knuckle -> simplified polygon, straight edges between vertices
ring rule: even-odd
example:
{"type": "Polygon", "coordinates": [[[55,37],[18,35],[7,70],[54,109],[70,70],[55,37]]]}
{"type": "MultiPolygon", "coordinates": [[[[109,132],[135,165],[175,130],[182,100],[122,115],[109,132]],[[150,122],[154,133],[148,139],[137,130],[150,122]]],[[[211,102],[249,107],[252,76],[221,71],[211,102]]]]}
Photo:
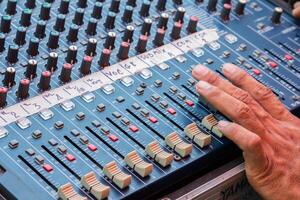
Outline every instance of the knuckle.
{"type": "Polygon", "coordinates": [[[251,115],[251,110],[248,106],[244,104],[240,104],[237,108],[236,113],[237,113],[237,117],[240,119],[249,119],[251,115]]]}
{"type": "Polygon", "coordinates": [[[235,88],[232,94],[232,96],[241,101],[247,104],[250,103],[250,102],[252,99],[249,93],[239,88],[235,88]]]}
{"type": "Polygon", "coordinates": [[[208,82],[212,84],[213,85],[215,85],[219,83],[220,79],[221,78],[217,75],[211,72],[210,72],[208,76],[208,82]]]}
{"type": "Polygon", "coordinates": [[[232,78],[232,81],[237,85],[239,85],[239,83],[243,82],[244,79],[248,76],[249,76],[248,73],[243,70],[239,70],[232,78]]]}
{"type": "Polygon", "coordinates": [[[255,98],[257,98],[259,100],[264,100],[269,98],[273,96],[273,93],[271,89],[267,87],[266,87],[263,85],[259,84],[257,88],[254,92],[255,98]]]}
{"type": "Polygon", "coordinates": [[[252,139],[248,141],[248,146],[250,149],[254,149],[257,148],[261,145],[262,139],[259,137],[256,137],[252,138],[252,139]]]}

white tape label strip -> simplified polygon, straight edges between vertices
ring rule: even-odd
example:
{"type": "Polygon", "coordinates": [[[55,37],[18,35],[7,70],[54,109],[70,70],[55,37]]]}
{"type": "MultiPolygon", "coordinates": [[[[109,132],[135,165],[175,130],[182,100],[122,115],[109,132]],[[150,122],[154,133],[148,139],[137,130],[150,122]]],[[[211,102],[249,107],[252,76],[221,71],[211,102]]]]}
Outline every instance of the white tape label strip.
{"type": "Polygon", "coordinates": [[[210,43],[219,39],[217,31],[213,29],[208,29],[190,35],[155,49],[149,51],[116,64],[108,67],[98,72],[89,75],[60,87],[43,93],[42,94],[6,108],[0,111],[0,127],[3,127],[22,118],[35,114],[43,110],[78,96],[82,95],[87,92],[91,92],[99,89],[106,85],[125,77],[135,74],[143,69],[148,68],[167,61],[194,49],[203,47],[206,44],[210,43]]]}

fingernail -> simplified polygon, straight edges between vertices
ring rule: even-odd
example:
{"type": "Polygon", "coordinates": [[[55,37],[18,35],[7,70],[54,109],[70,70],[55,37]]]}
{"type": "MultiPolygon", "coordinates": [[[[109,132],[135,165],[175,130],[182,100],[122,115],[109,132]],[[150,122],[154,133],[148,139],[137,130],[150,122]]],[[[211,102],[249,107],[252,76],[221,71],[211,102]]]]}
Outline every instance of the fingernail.
{"type": "Polygon", "coordinates": [[[205,67],[201,65],[197,66],[194,70],[194,73],[197,75],[202,76],[202,77],[208,74],[209,70],[205,67]]]}
{"type": "Polygon", "coordinates": [[[224,120],[220,121],[219,120],[217,127],[218,125],[219,130],[220,129],[226,128],[229,124],[229,122],[227,121],[222,121],[224,120]]]}
{"type": "Polygon", "coordinates": [[[236,67],[234,65],[230,64],[226,64],[224,65],[223,66],[223,71],[230,74],[234,74],[236,70],[236,67]]]}
{"type": "Polygon", "coordinates": [[[207,90],[211,89],[212,86],[208,83],[204,81],[199,81],[198,85],[197,83],[197,88],[201,90],[207,90]]]}

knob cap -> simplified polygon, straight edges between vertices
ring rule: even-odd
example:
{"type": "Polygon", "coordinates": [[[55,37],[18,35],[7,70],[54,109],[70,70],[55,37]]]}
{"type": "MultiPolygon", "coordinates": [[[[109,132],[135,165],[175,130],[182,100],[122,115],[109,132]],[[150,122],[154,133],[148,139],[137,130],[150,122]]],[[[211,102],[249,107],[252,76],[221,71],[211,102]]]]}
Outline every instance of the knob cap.
{"type": "Polygon", "coordinates": [[[59,47],[59,43],[58,45],[59,39],[59,32],[55,31],[51,31],[49,37],[47,45],[50,49],[55,49],[59,47]]]}
{"type": "Polygon", "coordinates": [[[30,9],[31,9],[35,8],[36,4],[36,1],[34,0],[26,0],[25,6],[30,9]]]}
{"type": "Polygon", "coordinates": [[[87,0],[78,0],[77,2],[77,6],[81,8],[86,8],[87,6],[87,0]]]}
{"type": "Polygon", "coordinates": [[[103,49],[101,54],[100,59],[98,63],[100,67],[101,68],[102,68],[106,67],[110,65],[110,62],[109,64],[110,60],[111,50],[109,49],[103,49]]]}
{"type": "Polygon", "coordinates": [[[66,16],[62,14],[59,14],[56,19],[55,26],[54,24],[54,29],[59,32],[63,32],[65,29],[65,22],[66,16]]]}
{"type": "Polygon", "coordinates": [[[51,73],[48,71],[43,71],[41,75],[40,82],[39,80],[38,86],[41,91],[45,91],[50,89],[51,88],[50,84],[51,80],[51,73]]]}
{"type": "Polygon", "coordinates": [[[48,60],[47,58],[46,68],[48,71],[52,73],[57,69],[58,55],[56,52],[50,52],[49,55],[48,60]]]}
{"type": "Polygon", "coordinates": [[[40,12],[39,18],[42,20],[46,21],[50,19],[50,14],[51,4],[46,2],[44,3],[43,3],[41,7],[40,12]]]}
{"type": "Polygon", "coordinates": [[[122,40],[125,42],[127,42],[131,43],[133,41],[133,37],[134,31],[135,30],[134,26],[128,25],[125,30],[124,33],[122,40]]]}
{"type": "Polygon", "coordinates": [[[71,45],[68,50],[67,56],[65,60],[66,60],[66,62],[71,64],[72,65],[76,63],[77,61],[77,53],[78,49],[77,46],[73,45],[71,45]]]}
{"type": "Polygon", "coordinates": [[[84,56],[84,57],[81,64],[80,69],[80,71],[82,75],[86,75],[90,74],[91,70],[90,70],[93,58],[93,57],[88,56],[84,56]]]}
{"type": "Polygon", "coordinates": [[[184,7],[178,7],[175,15],[174,21],[177,22],[183,23],[184,21],[184,17],[186,10],[184,7]]]}
{"type": "Polygon", "coordinates": [[[21,26],[27,27],[31,25],[31,17],[32,11],[30,9],[26,8],[22,11],[22,13],[20,23],[21,26]]]}
{"type": "Polygon", "coordinates": [[[83,24],[84,13],[84,9],[80,8],[77,8],[74,15],[73,23],[79,26],[83,24]]]}
{"type": "Polygon", "coordinates": [[[172,30],[171,34],[170,35],[172,39],[176,40],[180,38],[181,36],[180,37],[182,26],[182,24],[178,22],[175,22],[173,27],[172,30]]]}
{"type": "Polygon", "coordinates": [[[8,89],[5,87],[0,87],[0,108],[2,108],[6,106],[7,105],[7,101],[6,103],[8,89]]]}
{"type": "Polygon", "coordinates": [[[8,53],[6,59],[9,63],[13,63],[12,64],[17,62],[18,60],[19,47],[16,45],[9,45],[8,53]]]}
{"type": "Polygon", "coordinates": [[[149,15],[150,5],[151,7],[151,2],[148,0],[144,0],[142,4],[139,12],[140,16],[144,17],[148,17],[149,15]]]}
{"type": "Polygon", "coordinates": [[[0,33],[0,53],[4,51],[5,49],[5,40],[6,38],[4,33],[0,33]]]}
{"type": "Polygon", "coordinates": [[[116,14],[113,12],[109,12],[106,19],[105,24],[104,23],[105,28],[109,29],[113,29],[115,26],[115,22],[116,14]]]}
{"type": "Polygon", "coordinates": [[[109,10],[112,12],[118,13],[119,11],[120,4],[120,0],[112,0],[109,10]]]}
{"type": "Polygon", "coordinates": [[[60,2],[60,6],[58,10],[60,14],[67,14],[69,11],[69,6],[70,0],[63,0],[60,2]]]}
{"type": "Polygon", "coordinates": [[[283,9],[279,7],[276,7],[273,12],[273,14],[271,20],[274,24],[280,24],[281,22],[281,18],[283,11],[283,9]]]}
{"type": "Polygon", "coordinates": [[[163,29],[159,29],[161,28],[157,29],[157,31],[154,39],[153,42],[156,46],[162,46],[164,44],[165,30],[163,29]]]}
{"type": "Polygon", "coordinates": [[[123,14],[122,21],[126,23],[128,23],[132,22],[133,8],[132,6],[126,6],[123,14]]]}
{"type": "Polygon", "coordinates": [[[147,35],[148,37],[151,33],[152,21],[153,20],[149,18],[145,18],[141,29],[141,34],[143,35],[147,35]]]}
{"type": "Polygon", "coordinates": [[[230,20],[230,16],[231,8],[232,7],[231,4],[225,4],[224,3],[223,8],[221,12],[220,16],[223,21],[228,21],[230,20]]]}
{"type": "Polygon", "coordinates": [[[115,48],[116,33],[114,32],[108,32],[104,45],[104,48],[109,49],[111,50],[115,48]]]}
{"type": "Polygon", "coordinates": [[[26,33],[27,29],[24,27],[18,27],[17,29],[16,36],[14,40],[15,43],[20,46],[24,45],[26,41],[25,39],[26,37],[26,33]]]}
{"type": "Polygon", "coordinates": [[[29,43],[27,51],[26,51],[29,56],[37,56],[39,53],[39,39],[35,37],[31,38],[29,43]]]}
{"type": "Polygon", "coordinates": [[[92,12],[91,16],[96,19],[100,19],[102,17],[102,13],[103,5],[101,2],[96,2],[93,8],[93,12],[92,12]]]}
{"type": "Polygon", "coordinates": [[[89,22],[88,23],[87,30],[86,28],[86,33],[91,36],[92,36],[96,35],[97,31],[96,32],[97,28],[97,23],[98,23],[97,19],[93,18],[90,18],[89,22]]]}
{"type": "Polygon", "coordinates": [[[72,69],[73,68],[71,64],[69,63],[65,63],[62,68],[61,71],[60,75],[59,77],[62,83],[66,83],[71,81],[71,77],[72,69]]]}
{"type": "Polygon", "coordinates": [[[25,75],[27,79],[31,80],[35,78],[36,77],[37,67],[37,61],[33,59],[30,59],[28,62],[26,69],[25,75]]]}
{"type": "Polygon", "coordinates": [[[24,79],[20,80],[19,86],[17,92],[16,91],[17,98],[22,100],[27,98],[29,97],[29,93],[30,81],[27,79],[24,79]]]}
{"type": "Polygon", "coordinates": [[[120,46],[119,51],[117,55],[117,56],[120,60],[124,60],[128,58],[129,51],[130,47],[130,43],[126,42],[122,42],[120,46]]]}
{"type": "Polygon", "coordinates": [[[218,0],[209,0],[207,7],[208,11],[211,12],[215,12],[216,10],[216,8],[218,0]]]}
{"type": "Polygon", "coordinates": [[[126,4],[131,6],[134,7],[136,6],[136,0],[128,0],[126,4]]]}
{"type": "Polygon", "coordinates": [[[144,53],[146,50],[148,40],[148,36],[144,35],[141,35],[139,38],[139,40],[136,47],[135,48],[138,53],[144,53]]]}
{"type": "Polygon", "coordinates": [[[247,0],[239,0],[236,6],[235,10],[236,14],[240,15],[244,15],[245,5],[246,7],[247,0]]]}
{"type": "Polygon", "coordinates": [[[45,32],[46,28],[46,22],[41,20],[39,21],[38,22],[36,26],[36,29],[34,34],[35,36],[36,37],[40,39],[44,38],[46,36],[45,32]]]}
{"type": "Polygon", "coordinates": [[[79,26],[75,24],[72,24],[70,27],[67,37],[67,40],[72,43],[76,42],[78,39],[79,26]]]}
{"type": "Polygon", "coordinates": [[[1,19],[0,32],[5,33],[9,33],[11,29],[11,17],[8,15],[4,15],[4,17],[3,15],[1,19]]]}
{"type": "Polygon", "coordinates": [[[156,7],[158,9],[156,10],[163,11],[166,9],[166,0],[158,0],[156,7]]]}
{"type": "Polygon", "coordinates": [[[6,8],[6,13],[9,15],[14,15],[16,12],[17,0],[8,0],[6,8]]]}
{"type": "Polygon", "coordinates": [[[193,33],[197,32],[197,25],[199,21],[199,18],[195,16],[191,16],[193,17],[190,17],[189,24],[188,22],[187,30],[189,33],[193,33]]]}
{"type": "Polygon", "coordinates": [[[87,55],[92,57],[96,55],[97,41],[97,39],[95,38],[90,38],[88,41],[87,47],[85,53],[87,55]]]}
{"type": "Polygon", "coordinates": [[[169,18],[169,14],[165,13],[162,13],[159,20],[158,25],[157,27],[161,29],[167,30],[165,29],[167,29],[167,26],[169,18]]]}
{"type": "Polygon", "coordinates": [[[7,67],[4,78],[3,83],[4,86],[8,88],[11,88],[14,84],[15,86],[15,76],[16,72],[15,68],[11,67],[7,67]]]}

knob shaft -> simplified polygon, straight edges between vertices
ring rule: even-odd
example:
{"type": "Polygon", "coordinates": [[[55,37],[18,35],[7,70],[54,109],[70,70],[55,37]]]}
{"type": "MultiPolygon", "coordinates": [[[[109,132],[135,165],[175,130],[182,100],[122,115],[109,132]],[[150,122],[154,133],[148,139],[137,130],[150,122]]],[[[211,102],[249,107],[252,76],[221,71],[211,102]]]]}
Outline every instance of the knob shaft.
{"type": "Polygon", "coordinates": [[[91,70],[90,70],[92,62],[93,57],[88,56],[84,56],[84,57],[81,64],[80,69],[80,71],[82,75],[86,75],[90,74],[91,70]]]}
{"type": "Polygon", "coordinates": [[[46,67],[47,70],[52,73],[57,69],[58,55],[56,52],[50,52],[49,55],[47,62],[46,67]]]}
{"type": "Polygon", "coordinates": [[[281,18],[283,11],[283,9],[279,7],[276,7],[273,12],[273,14],[271,20],[274,24],[280,24],[281,22],[281,18]]]}
{"type": "Polygon", "coordinates": [[[128,56],[130,48],[130,43],[126,42],[122,42],[120,46],[119,51],[117,55],[120,60],[124,60],[128,58],[128,56]]]}
{"type": "Polygon", "coordinates": [[[6,106],[7,105],[7,101],[6,103],[8,89],[5,87],[0,87],[0,108],[2,108],[6,106]]]}
{"type": "Polygon", "coordinates": [[[88,41],[87,47],[85,53],[87,55],[92,57],[96,55],[97,41],[97,39],[95,38],[90,38],[88,41]]]}
{"type": "Polygon", "coordinates": [[[41,75],[41,76],[38,86],[41,91],[45,91],[50,89],[51,88],[50,84],[51,80],[51,72],[47,71],[43,71],[41,75]]]}
{"type": "Polygon", "coordinates": [[[27,79],[31,80],[35,78],[36,77],[37,67],[37,61],[33,59],[30,59],[28,62],[26,69],[25,75],[27,79]]]}
{"type": "Polygon", "coordinates": [[[22,13],[20,23],[21,26],[27,27],[31,25],[31,19],[32,11],[30,9],[26,8],[22,11],[22,13]]]}
{"type": "Polygon", "coordinates": [[[62,68],[61,71],[60,75],[59,77],[62,83],[66,83],[71,81],[71,77],[72,69],[73,68],[71,64],[69,63],[65,63],[62,68]]]}
{"type": "Polygon", "coordinates": [[[98,63],[100,67],[101,68],[102,68],[106,67],[110,65],[110,60],[111,50],[109,49],[103,49],[101,54],[100,59],[98,63]]]}
{"type": "Polygon", "coordinates": [[[17,93],[16,91],[17,98],[22,100],[27,98],[29,97],[29,93],[30,81],[27,79],[21,79],[19,85],[17,93]]]}
{"type": "Polygon", "coordinates": [[[6,59],[8,62],[13,64],[17,62],[18,60],[19,47],[16,45],[10,45],[8,51],[8,53],[6,59]]]}
{"type": "Polygon", "coordinates": [[[7,67],[4,78],[3,83],[4,86],[8,88],[11,88],[14,84],[15,86],[15,76],[16,72],[15,68],[11,67],[7,67]]]}

